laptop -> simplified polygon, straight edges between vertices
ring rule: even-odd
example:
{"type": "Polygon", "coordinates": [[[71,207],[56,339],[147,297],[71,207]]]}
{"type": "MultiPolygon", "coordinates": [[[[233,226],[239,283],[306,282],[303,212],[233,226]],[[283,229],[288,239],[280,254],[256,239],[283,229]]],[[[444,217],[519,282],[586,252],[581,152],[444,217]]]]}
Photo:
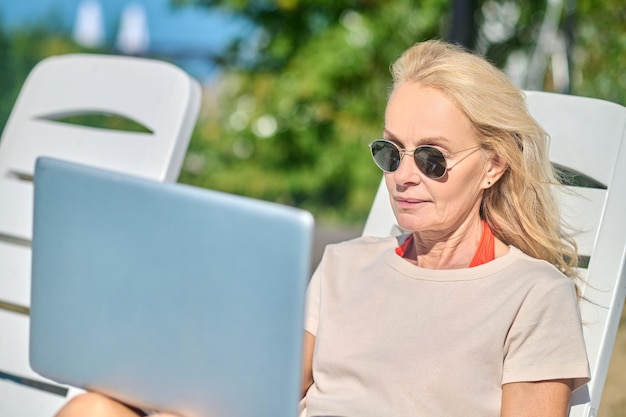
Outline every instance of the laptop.
{"type": "Polygon", "coordinates": [[[179,184],[163,183],[45,157],[36,162],[32,259],[32,288],[30,350],[31,366],[36,372],[58,382],[100,392],[140,408],[174,412],[187,417],[247,417],[251,416],[294,417],[297,413],[300,385],[305,291],[310,271],[313,219],[307,211],[272,203],[179,184]]]}

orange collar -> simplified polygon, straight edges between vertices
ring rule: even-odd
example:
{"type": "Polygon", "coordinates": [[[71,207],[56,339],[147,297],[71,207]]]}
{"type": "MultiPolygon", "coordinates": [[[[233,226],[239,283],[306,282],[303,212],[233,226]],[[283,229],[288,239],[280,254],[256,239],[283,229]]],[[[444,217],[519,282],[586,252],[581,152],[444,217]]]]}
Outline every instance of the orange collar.
{"type": "Polygon", "coordinates": [[[482,220],[483,228],[483,232],[478,247],[470,264],[469,267],[473,267],[487,263],[495,259],[495,239],[493,233],[491,229],[485,220],[482,220]]]}
{"type": "MultiPolygon", "coordinates": [[[[495,259],[495,239],[491,229],[485,220],[482,220],[483,230],[479,244],[469,267],[473,267],[487,263],[495,259]]],[[[408,249],[413,242],[414,236],[412,233],[400,246],[396,248],[396,254],[404,258],[408,249]]]]}

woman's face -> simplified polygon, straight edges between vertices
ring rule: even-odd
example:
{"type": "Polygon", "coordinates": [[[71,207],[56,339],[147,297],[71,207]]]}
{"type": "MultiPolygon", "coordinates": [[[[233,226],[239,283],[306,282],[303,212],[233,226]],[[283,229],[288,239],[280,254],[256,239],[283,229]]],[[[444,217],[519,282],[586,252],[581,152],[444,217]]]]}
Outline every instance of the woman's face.
{"type": "Polygon", "coordinates": [[[469,120],[441,91],[431,88],[423,87],[413,82],[404,82],[397,86],[391,96],[386,109],[384,138],[395,143],[400,148],[411,151],[421,145],[429,145],[438,148],[445,154],[457,152],[446,159],[449,168],[445,175],[438,179],[430,179],[417,168],[411,153],[405,155],[396,171],[385,174],[385,182],[390,194],[391,204],[399,225],[406,230],[418,232],[435,232],[439,235],[452,233],[467,221],[476,221],[479,217],[479,210],[482,191],[486,186],[487,163],[484,153],[479,149],[469,120]]]}

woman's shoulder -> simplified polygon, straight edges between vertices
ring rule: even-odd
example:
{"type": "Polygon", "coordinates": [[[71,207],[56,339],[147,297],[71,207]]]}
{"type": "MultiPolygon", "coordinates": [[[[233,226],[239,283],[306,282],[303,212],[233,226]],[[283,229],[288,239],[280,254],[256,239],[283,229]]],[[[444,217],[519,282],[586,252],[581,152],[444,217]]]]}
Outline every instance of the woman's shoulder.
{"type": "Polygon", "coordinates": [[[553,270],[560,274],[557,268],[553,265],[545,260],[534,257],[526,253],[514,246],[509,246],[509,252],[508,257],[510,255],[512,264],[517,265],[521,265],[527,268],[533,268],[549,270],[553,270]]]}
{"type": "Polygon", "coordinates": [[[511,246],[509,256],[511,260],[509,270],[518,277],[523,277],[534,285],[545,286],[564,286],[568,287],[574,285],[574,280],[564,274],[554,265],[544,260],[533,257],[523,252],[519,249],[511,246]]]}
{"type": "Polygon", "coordinates": [[[363,236],[340,242],[327,245],[322,258],[323,263],[329,264],[338,262],[346,266],[356,263],[360,263],[366,260],[378,259],[386,253],[391,253],[409,236],[408,235],[381,237],[363,236]]]}

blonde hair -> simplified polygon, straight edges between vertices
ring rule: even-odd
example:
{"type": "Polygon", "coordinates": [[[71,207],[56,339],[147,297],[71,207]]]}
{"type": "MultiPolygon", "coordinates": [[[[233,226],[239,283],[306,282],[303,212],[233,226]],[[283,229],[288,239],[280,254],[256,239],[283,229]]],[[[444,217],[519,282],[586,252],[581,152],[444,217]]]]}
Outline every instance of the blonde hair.
{"type": "Polygon", "coordinates": [[[548,149],[548,135],[528,112],[523,91],[513,85],[503,73],[485,59],[458,46],[435,40],[415,44],[392,65],[393,87],[404,82],[416,82],[423,86],[437,89],[447,95],[470,120],[473,126],[478,143],[487,154],[504,160],[508,166],[504,174],[492,187],[485,190],[481,206],[481,217],[487,221],[496,236],[505,243],[516,247],[531,256],[551,263],[567,276],[577,278],[577,245],[569,234],[565,232],[555,194],[555,188],[560,186],[557,176],[549,160],[548,149]]]}

